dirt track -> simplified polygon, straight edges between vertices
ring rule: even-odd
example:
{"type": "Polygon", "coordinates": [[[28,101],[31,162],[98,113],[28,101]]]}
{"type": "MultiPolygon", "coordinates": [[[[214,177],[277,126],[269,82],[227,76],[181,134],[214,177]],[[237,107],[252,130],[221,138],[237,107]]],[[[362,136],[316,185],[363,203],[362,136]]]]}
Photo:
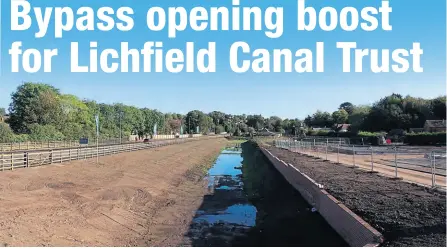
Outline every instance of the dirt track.
{"type": "Polygon", "coordinates": [[[391,246],[446,246],[446,198],[445,194],[432,191],[426,188],[417,185],[391,179],[386,177],[365,172],[365,171],[310,158],[286,150],[270,147],[268,149],[276,156],[286,162],[294,165],[319,183],[324,185],[327,191],[370,224],[384,234],[386,240],[384,245],[391,246]]]}
{"type": "Polygon", "coordinates": [[[209,165],[226,142],[226,139],[213,139],[109,156],[100,158],[100,164],[96,166],[96,159],[20,170],[0,173],[0,246],[174,246],[185,241],[183,234],[187,231],[189,223],[193,218],[196,210],[201,204],[205,189],[201,180],[204,165],[209,165]]]}

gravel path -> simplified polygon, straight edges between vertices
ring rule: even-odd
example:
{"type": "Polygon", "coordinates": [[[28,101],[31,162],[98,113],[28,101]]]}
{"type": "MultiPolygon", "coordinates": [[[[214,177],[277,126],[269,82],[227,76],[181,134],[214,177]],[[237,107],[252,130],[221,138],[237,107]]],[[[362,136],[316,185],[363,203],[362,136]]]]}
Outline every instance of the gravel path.
{"type": "Polygon", "coordinates": [[[445,193],[440,193],[417,185],[391,179],[386,177],[368,173],[364,171],[299,155],[296,153],[272,147],[268,147],[270,151],[279,158],[295,166],[319,183],[324,185],[327,191],[383,234],[385,238],[384,246],[422,246],[426,247],[439,246],[446,246],[446,198],[445,193]]]}

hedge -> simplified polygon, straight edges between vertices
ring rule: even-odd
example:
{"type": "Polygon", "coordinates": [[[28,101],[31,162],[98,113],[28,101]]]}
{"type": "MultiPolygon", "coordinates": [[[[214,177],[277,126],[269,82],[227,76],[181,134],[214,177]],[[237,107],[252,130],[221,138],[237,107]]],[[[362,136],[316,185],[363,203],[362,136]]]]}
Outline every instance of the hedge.
{"type": "Polygon", "coordinates": [[[446,135],[445,131],[440,133],[424,133],[406,134],[404,142],[409,145],[445,145],[446,143],[446,135]]]}

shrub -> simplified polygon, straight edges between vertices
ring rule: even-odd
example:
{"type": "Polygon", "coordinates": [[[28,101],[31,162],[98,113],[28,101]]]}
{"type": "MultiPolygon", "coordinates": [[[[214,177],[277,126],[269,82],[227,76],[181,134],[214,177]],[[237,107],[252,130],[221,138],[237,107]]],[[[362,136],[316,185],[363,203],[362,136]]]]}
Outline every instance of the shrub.
{"type": "Polygon", "coordinates": [[[7,143],[13,141],[15,135],[8,125],[4,123],[0,123],[0,143],[7,143]]]}
{"type": "Polygon", "coordinates": [[[313,130],[309,130],[311,131],[308,131],[307,135],[310,136],[328,136],[330,132],[328,131],[321,130],[317,131],[313,130]]]}
{"type": "Polygon", "coordinates": [[[29,125],[30,134],[29,135],[29,139],[32,141],[49,141],[64,140],[64,135],[55,128],[55,127],[51,125],[47,125],[31,124],[33,125],[29,125]]]}
{"type": "Polygon", "coordinates": [[[13,142],[17,143],[21,142],[25,142],[29,141],[29,137],[28,134],[16,134],[18,135],[14,135],[13,139],[9,142],[13,142]]]}
{"type": "Polygon", "coordinates": [[[446,134],[445,132],[442,132],[438,133],[411,133],[406,135],[404,140],[406,144],[413,145],[445,145],[446,143],[446,134]]]}

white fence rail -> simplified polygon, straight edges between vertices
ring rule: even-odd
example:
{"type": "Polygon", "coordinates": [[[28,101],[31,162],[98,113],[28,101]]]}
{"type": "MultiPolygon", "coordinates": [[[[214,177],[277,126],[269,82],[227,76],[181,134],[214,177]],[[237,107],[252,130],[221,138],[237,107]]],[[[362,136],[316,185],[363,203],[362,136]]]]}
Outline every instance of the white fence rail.
{"type": "Polygon", "coordinates": [[[335,144],[311,141],[275,140],[275,147],[286,149],[293,152],[341,164],[345,164],[356,168],[360,167],[366,169],[373,173],[379,172],[390,175],[396,179],[402,178],[404,175],[407,180],[420,183],[428,186],[446,188],[445,180],[446,174],[446,150],[434,150],[433,148],[415,147],[363,146],[357,145],[335,144]]]}

